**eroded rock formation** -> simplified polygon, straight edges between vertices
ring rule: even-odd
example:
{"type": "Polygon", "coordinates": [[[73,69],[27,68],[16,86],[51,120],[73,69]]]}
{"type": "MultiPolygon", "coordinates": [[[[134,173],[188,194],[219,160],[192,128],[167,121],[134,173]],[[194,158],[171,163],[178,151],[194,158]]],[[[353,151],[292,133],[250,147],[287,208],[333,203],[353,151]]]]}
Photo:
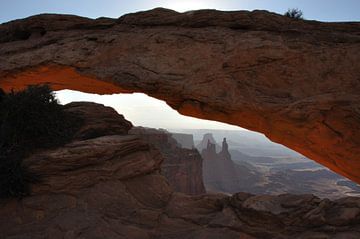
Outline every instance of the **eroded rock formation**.
{"type": "MultiPolygon", "coordinates": [[[[105,107],[99,104],[87,102],[73,102],[65,106],[66,111],[74,113],[83,120],[83,125],[74,136],[74,140],[85,140],[95,138],[102,136],[121,135],[135,135],[140,138],[145,142],[158,150],[163,161],[161,164],[161,173],[167,180],[174,191],[192,195],[204,194],[206,191],[203,183],[202,168],[202,160],[201,156],[196,149],[188,149],[180,147],[177,141],[172,138],[171,134],[166,132],[154,129],[139,127],[133,127],[131,122],[127,121],[125,118],[110,107],[105,107]]],[[[119,147],[110,143],[111,144],[104,146],[104,150],[108,150],[108,147],[119,147]]],[[[91,141],[86,147],[91,151],[91,141]]],[[[94,151],[96,152],[100,146],[96,144],[94,151]]]]}
{"type": "Polygon", "coordinates": [[[337,201],[322,200],[310,195],[296,196],[292,195],[270,196],[256,196],[240,192],[230,197],[220,194],[189,196],[173,191],[164,176],[159,173],[163,159],[159,151],[135,135],[130,135],[125,132],[130,123],[120,116],[111,119],[113,114],[109,108],[90,103],[74,103],[67,106],[67,110],[82,112],[83,116],[99,118],[94,112],[105,114],[108,127],[112,128],[116,125],[122,125],[123,129],[114,134],[107,130],[93,118],[84,119],[85,125],[79,132],[98,132],[94,134],[85,133],[86,139],[77,136],[74,141],[60,148],[40,151],[23,160],[32,171],[41,176],[41,182],[32,185],[32,195],[21,199],[0,199],[0,238],[20,239],[25,238],[39,239],[50,238],[125,238],[129,239],[174,238],[222,238],[226,239],[251,238],[360,238],[360,199],[347,197],[337,201]]]}
{"type": "Polygon", "coordinates": [[[217,144],[212,135],[213,134],[205,134],[202,141],[198,146],[204,145],[207,139],[207,147],[201,151],[201,155],[203,159],[203,177],[206,190],[210,192],[235,193],[240,191],[251,192],[256,192],[259,176],[256,171],[238,164],[231,160],[231,156],[228,150],[228,146],[225,137],[223,140],[221,149],[217,153],[216,146],[217,144]]]}
{"type": "Polygon", "coordinates": [[[88,102],[73,102],[65,105],[65,110],[72,113],[76,115],[82,119],[82,123],[83,125],[74,136],[74,139],[80,140],[84,140],[97,137],[109,135],[124,135],[128,134],[128,131],[133,127],[131,122],[127,121],[124,117],[116,112],[113,108],[104,106],[99,104],[88,102]]]}
{"type": "Polygon", "coordinates": [[[219,153],[220,156],[225,160],[231,160],[231,154],[230,156],[228,145],[226,141],[226,138],[224,138],[222,143],[222,147],[220,152],[219,153]]]}
{"type": "MultiPolygon", "coordinates": [[[[180,143],[173,138],[171,133],[164,131],[149,128],[135,127],[129,131],[129,134],[137,135],[145,141],[154,146],[159,150],[164,160],[161,166],[161,174],[165,176],[171,186],[175,191],[191,195],[196,195],[203,194],[206,192],[203,181],[203,160],[199,152],[194,148],[189,149],[187,148],[183,148],[180,143]]],[[[194,145],[193,141],[190,145],[194,145]]]]}
{"type": "Polygon", "coordinates": [[[360,183],[360,80],[359,76],[360,62],[360,23],[324,23],[313,21],[295,20],[264,11],[249,12],[245,11],[225,12],[206,10],[179,13],[164,9],[155,9],[150,11],[125,15],[117,19],[101,18],[94,20],[70,15],[41,15],[0,25],[0,86],[8,90],[12,88],[19,89],[29,84],[40,83],[51,83],[54,89],[71,89],[100,94],[126,92],[142,92],[165,101],[182,114],[225,122],[263,133],[272,140],[285,145],[353,180],[360,183]]]}

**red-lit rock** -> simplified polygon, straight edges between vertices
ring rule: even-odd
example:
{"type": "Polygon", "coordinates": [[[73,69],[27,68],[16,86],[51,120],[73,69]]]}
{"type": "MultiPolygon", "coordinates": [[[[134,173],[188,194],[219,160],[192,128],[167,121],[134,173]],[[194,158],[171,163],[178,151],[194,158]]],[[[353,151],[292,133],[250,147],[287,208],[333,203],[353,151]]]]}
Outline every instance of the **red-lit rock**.
{"type": "Polygon", "coordinates": [[[225,122],[263,133],[272,140],[287,146],[360,184],[360,84],[359,80],[360,58],[360,23],[324,23],[313,21],[295,20],[264,11],[253,11],[223,12],[211,10],[195,11],[180,13],[163,9],[126,15],[118,19],[101,18],[96,20],[66,15],[41,15],[0,25],[0,86],[7,90],[24,88],[28,84],[51,83],[54,89],[70,89],[99,94],[126,92],[142,92],[165,101],[182,114],[225,122]]]}

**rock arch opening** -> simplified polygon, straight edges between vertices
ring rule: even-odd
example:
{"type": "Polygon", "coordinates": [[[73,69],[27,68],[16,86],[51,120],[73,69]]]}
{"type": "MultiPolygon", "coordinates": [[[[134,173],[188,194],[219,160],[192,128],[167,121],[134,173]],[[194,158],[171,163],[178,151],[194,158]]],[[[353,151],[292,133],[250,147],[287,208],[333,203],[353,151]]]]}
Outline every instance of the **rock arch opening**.
{"type": "Polygon", "coordinates": [[[246,130],[236,126],[214,121],[201,119],[182,115],[167,105],[165,101],[159,100],[142,93],[134,93],[130,94],[124,93],[120,94],[102,95],[86,93],[70,90],[61,90],[56,92],[56,95],[62,104],[66,104],[75,101],[86,101],[100,103],[113,108],[120,114],[124,115],[128,120],[132,122],[134,126],[140,126],[154,128],[162,128],[171,130],[192,129],[212,129],[235,130],[246,130]]]}
{"type": "MultiPolygon", "coordinates": [[[[185,96],[179,92],[172,94],[172,90],[167,88],[167,92],[155,90],[147,85],[131,87],[122,87],[120,83],[111,79],[100,79],[71,67],[49,64],[4,74],[0,82],[0,86],[6,90],[20,90],[31,84],[50,84],[54,90],[70,89],[90,93],[104,94],[127,93],[141,91],[162,100],[182,114],[204,119],[211,119],[236,125],[265,134],[271,140],[284,145],[353,180],[358,183],[357,172],[358,149],[356,146],[359,139],[356,135],[357,131],[350,130],[345,123],[353,124],[355,119],[353,115],[346,118],[346,122],[338,121],[336,117],[345,117],[343,111],[337,107],[323,105],[324,110],[314,111],[315,117],[320,117],[320,119],[303,118],[302,108],[312,105],[311,101],[298,103],[305,106],[289,106],[285,109],[277,112],[270,112],[263,114],[263,109],[259,108],[250,102],[242,102],[244,107],[236,109],[226,101],[226,97],[214,97],[211,91],[207,92],[208,96],[203,96],[204,102],[193,99],[197,95],[185,96]],[[329,124],[324,118],[329,113],[329,124]],[[346,144],[347,140],[352,144],[346,144]],[[334,116],[335,112],[339,114],[334,116]],[[345,151],[348,146],[349,150],[345,151]]],[[[324,101],[329,101],[326,95],[324,101]]]]}
{"type": "Polygon", "coordinates": [[[321,197],[334,199],[346,196],[360,196],[360,186],[332,172],[301,155],[281,145],[272,142],[262,134],[218,122],[183,116],[170,107],[163,101],[148,96],[142,93],[102,95],[92,94],[69,90],[62,90],[55,93],[62,104],[85,101],[99,103],[114,109],[132,123],[134,127],[128,132],[142,138],[150,144],[155,146],[160,151],[164,158],[162,165],[162,174],[167,178],[171,185],[176,191],[188,194],[202,194],[206,192],[218,192],[230,194],[241,192],[256,194],[270,194],[277,195],[282,193],[311,194],[321,197]]]}
{"type": "Polygon", "coordinates": [[[358,77],[359,61],[359,24],[324,23],[308,21],[296,22],[282,16],[261,11],[241,12],[202,11],[189,13],[179,13],[163,9],[149,11],[126,15],[118,19],[99,18],[94,20],[75,16],[51,15],[42,15],[2,24],[0,28],[0,87],[8,90],[36,83],[51,83],[55,90],[70,89],[99,94],[142,92],[164,101],[181,114],[228,123],[265,134],[273,141],[284,145],[355,181],[360,183],[360,122],[359,118],[360,86],[358,77]],[[27,39],[16,38],[16,32],[20,29],[30,33],[27,39]],[[35,34],[42,28],[45,34],[35,34]]]}

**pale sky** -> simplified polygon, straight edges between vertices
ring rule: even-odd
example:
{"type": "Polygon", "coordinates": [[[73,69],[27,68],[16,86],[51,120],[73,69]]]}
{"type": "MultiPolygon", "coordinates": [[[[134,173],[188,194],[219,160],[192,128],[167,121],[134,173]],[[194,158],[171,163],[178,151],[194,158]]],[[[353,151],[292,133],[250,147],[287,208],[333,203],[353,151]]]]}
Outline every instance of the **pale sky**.
{"type": "MultiPolygon", "coordinates": [[[[116,18],[127,13],[151,9],[157,7],[169,8],[180,12],[199,9],[238,10],[245,10],[264,9],[282,14],[289,8],[298,8],[302,10],[306,19],[311,19],[325,21],[360,21],[360,0],[250,0],[159,0],[155,1],[145,0],[133,0],[129,1],[117,0],[0,0],[0,23],[41,13],[50,13],[73,14],[92,18],[103,17],[101,16],[116,18]]],[[[98,102],[113,107],[136,125],[160,128],[197,128],[220,129],[240,129],[242,128],[216,122],[201,120],[189,117],[182,116],[170,108],[166,103],[147,96],[143,94],[117,95],[105,96],[93,95],[70,91],[61,91],[57,94],[62,103],[66,103],[72,101],[89,101],[98,102]]]]}
{"type": "Polygon", "coordinates": [[[214,121],[204,120],[181,115],[170,107],[165,102],[146,95],[141,93],[127,94],[101,95],[91,94],[68,90],[57,91],[57,97],[62,104],[65,104],[74,101],[89,101],[103,104],[112,107],[119,113],[124,115],[126,119],[131,121],[136,126],[143,126],[155,128],[176,129],[217,129],[238,130],[242,130],[242,128],[214,121]]]}
{"type": "Polygon", "coordinates": [[[181,11],[200,9],[237,10],[245,10],[264,9],[282,14],[289,8],[299,8],[304,12],[305,18],[324,21],[360,21],[360,0],[133,0],[129,1],[119,0],[0,0],[0,23],[41,13],[54,13],[73,14],[93,18],[95,18],[103,16],[117,18],[126,13],[151,9],[157,7],[163,7],[181,11]]]}

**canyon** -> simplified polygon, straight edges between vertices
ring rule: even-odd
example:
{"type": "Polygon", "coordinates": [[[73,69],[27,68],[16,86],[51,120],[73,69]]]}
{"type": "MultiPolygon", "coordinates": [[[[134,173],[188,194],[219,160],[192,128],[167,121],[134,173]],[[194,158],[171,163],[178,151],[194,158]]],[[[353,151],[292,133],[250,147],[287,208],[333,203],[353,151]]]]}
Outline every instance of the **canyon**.
{"type": "Polygon", "coordinates": [[[205,147],[200,151],[203,158],[203,176],[205,187],[208,192],[220,192],[229,194],[233,194],[239,192],[254,192],[261,194],[260,192],[256,190],[260,175],[257,174],[256,170],[252,170],[251,167],[245,167],[235,163],[231,158],[231,156],[228,150],[228,145],[225,137],[220,148],[217,151],[217,144],[211,134],[205,134],[203,139],[198,147],[202,148],[205,144],[207,142],[205,147]]]}
{"type": "Polygon", "coordinates": [[[92,19],[68,15],[44,14],[0,24],[0,87],[7,91],[21,89],[31,84],[48,83],[55,90],[70,89],[99,94],[142,92],[165,101],[173,108],[182,114],[200,118],[221,121],[262,133],[275,142],[280,143],[296,151],[342,175],[360,183],[360,82],[359,74],[360,64],[360,23],[327,23],[293,19],[265,11],[242,11],[224,12],[212,10],[203,10],[180,13],[170,10],[158,8],[153,10],[125,15],[117,19],[104,18],[92,19]]]}
{"type": "Polygon", "coordinates": [[[39,150],[24,159],[24,164],[37,175],[41,175],[41,180],[31,186],[32,194],[21,199],[0,199],[0,238],[27,238],[137,238],[141,239],[152,238],[242,238],[246,239],[257,238],[345,238],[354,239],[360,237],[360,199],[352,196],[333,201],[318,198],[312,195],[295,195],[285,194],[277,196],[255,195],[240,192],[230,196],[214,193],[189,196],[175,191],[162,174],[162,164],[166,159],[159,149],[145,140],[150,136],[168,140],[157,132],[144,137],[143,129],[136,128],[132,131],[132,124],[109,107],[93,103],[75,102],[65,106],[66,111],[74,113],[83,119],[84,123],[74,136],[71,143],[53,149],[39,150]]]}
{"type": "Polygon", "coordinates": [[[219,192],[227,194],[233,194],[239,192],[264,195],[277,195],[286,193],[295,194],[312,194],[321,198],[326,198],[334,200],[348,196],[360,196],[360,187],[355,183],[296,153],[277,144],[271,142],[259,134],[247,131],[212,130],[191,130],[187,129],[182,131],[195,134],[196,142],[196,146],[203,158],[203,172],[204,184],[207,192],[219,192]]]}
{"type": "MultiPolygon", "coordinates": [[[[195,195],[204,194],[206,191],[203,182],[203,160],[198,151],[194,148],[185,148],[175,139],[172,137],[181,138],[185,135],[177,135],[177,137],[173,134],[168,132],[155,129],[139,127],[134,127],[128,132],[131,134],[136,135],[148,143],[156,147],[161,153],[164,159],[161,166],[161,174],[166,178],[170,185],[175,191],[191,195],[195,195]]],[[[191,138],[190,139],[190,143],[184,145],[188,146],[193,145],[191,138]]]]}

